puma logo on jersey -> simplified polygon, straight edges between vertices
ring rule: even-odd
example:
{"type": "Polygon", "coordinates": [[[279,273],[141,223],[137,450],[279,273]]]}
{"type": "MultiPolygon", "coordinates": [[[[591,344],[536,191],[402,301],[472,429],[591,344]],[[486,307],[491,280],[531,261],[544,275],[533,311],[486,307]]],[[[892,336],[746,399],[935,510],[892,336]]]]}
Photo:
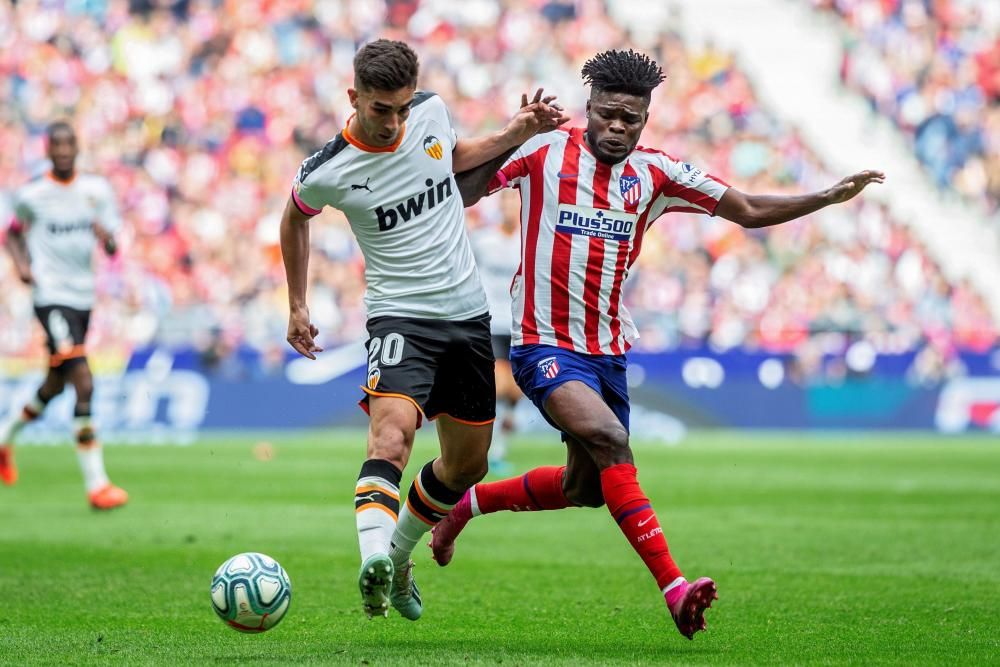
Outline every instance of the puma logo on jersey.
{"type": "Polygon", "coordinates": [[[435,185],[432,179],[426,179],[425,184],[429,189],[415,197],[410,197],[401,203],[385,208],[378,206],[375,210],[379,231],[388,231],[394,228],[400,221],[405,222],[420,215],[426,210],[430,210],[452,196],[452,177],[448,175],[435,185]]]}
{"type": "Polygon", "coordinates": [[[368,185],[369,181],[370,181],[370,177],[366,179],[365,184],[351,184],[351,191],[358,190],[366,190],[369,192],[373,192],[368,185]]]}

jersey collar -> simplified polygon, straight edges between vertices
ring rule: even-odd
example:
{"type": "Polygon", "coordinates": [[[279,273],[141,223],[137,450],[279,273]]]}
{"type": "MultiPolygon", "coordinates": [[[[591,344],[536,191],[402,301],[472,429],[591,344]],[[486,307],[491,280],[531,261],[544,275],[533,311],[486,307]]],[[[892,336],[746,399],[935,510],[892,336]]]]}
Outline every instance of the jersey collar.
{"type": "Polygon", "coordinates": [[[391,145],[383,147],[378,147],[367,145],[349,133],[349,128],[350,123],[357,113],[351,115],[342,131],[342,135],[347,142],[366,152],[377,153],[394,152],[401,144],[405,135],[406,127],[404,122],[396,141],[391,145]]]}
{"type": "Polygon", "coordinates": [[[54,173],[50,170],[45,174],[48,179],[54,183],[65,186],[72,184],[77,178],[77,172],[74,170],[73,176],[68,180],[61,180],[55,177],[54,173]]]}

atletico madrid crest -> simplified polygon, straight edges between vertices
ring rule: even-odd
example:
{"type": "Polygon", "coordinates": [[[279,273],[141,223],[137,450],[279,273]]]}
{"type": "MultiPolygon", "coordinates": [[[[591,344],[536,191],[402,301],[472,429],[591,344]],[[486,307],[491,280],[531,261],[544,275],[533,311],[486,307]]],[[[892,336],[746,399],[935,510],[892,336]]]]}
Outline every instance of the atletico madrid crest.
{"type": "Polygon", "coordinates": [[[558,374],[560,370],[556,357],[549,357],[538,362],[538,368],[540,373],[547,379],[554,379],[558,374]]]}
{"type": "Polygon", "coordinates": [[[624,201],[627,205],[634,206],[641,200],[641,182],[639,177],[635,176],[626,176],[622,175],[619,182],[620,187],[620,191],[624,201]]]}
{"type": "Polygon", "coordinates": [[[434,135],[428,135],[423,142],[423,149],[429,156],[436,160],[442,159],[443,155],[443,148],[439,140],[434,135]]]}

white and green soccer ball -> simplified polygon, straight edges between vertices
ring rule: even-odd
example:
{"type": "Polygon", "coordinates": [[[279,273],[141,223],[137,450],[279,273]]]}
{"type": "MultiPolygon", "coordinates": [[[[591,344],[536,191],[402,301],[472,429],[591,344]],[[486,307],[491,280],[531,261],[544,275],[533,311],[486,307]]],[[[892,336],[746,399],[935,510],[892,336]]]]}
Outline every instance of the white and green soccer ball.
{"type": "Polygon", "coordinates": [[[231,627],[241,632],[256,633],[266,631],[279,623],[287,611],[290,603],[291,585],[288,575],[278,562],[266,555],[254,552],[247,552],[233,556],[220,566],[213,577],[211,587],[211,598],[213,608],[220,618],[231,627]]]}

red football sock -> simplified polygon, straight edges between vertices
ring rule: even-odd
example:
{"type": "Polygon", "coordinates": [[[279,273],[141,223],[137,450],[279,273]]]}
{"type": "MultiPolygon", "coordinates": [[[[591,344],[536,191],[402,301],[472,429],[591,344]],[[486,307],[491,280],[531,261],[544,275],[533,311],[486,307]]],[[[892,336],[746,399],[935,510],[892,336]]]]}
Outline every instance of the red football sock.
{"type": "Polygon", "coordinates": [[[562,482],[565,466],[550,466],[533,469],[522,476],[489,483],[480,483],[474,486],[474,513],[486,514],[504,510],[517,511],[531,511],[563,509],[572,505],[563,495],[562,482]]]}
{"type": "Polygon", "coordinates": [[[661,591],[683,574],[671,557],[665,537],[649,501],[638,484],[636,466],[624,463],[611,466],[601,472],[602,491],[609,510],[629,542],[653,575],[661,591]]]}

